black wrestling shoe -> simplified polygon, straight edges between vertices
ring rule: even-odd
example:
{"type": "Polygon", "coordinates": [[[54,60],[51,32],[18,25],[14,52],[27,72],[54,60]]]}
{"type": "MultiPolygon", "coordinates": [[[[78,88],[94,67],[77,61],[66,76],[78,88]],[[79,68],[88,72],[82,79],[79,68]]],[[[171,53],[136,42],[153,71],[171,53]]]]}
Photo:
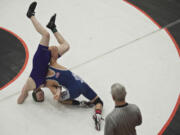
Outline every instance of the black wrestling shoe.
{"type": "Polygon", "coordinates": [[[47,26],[47,28],[52,29],[50,30],[54,33],[57,32],[56,26],[55,23],[56,18],[56,14],[54,14],[50,19],[49,23],[45,26],[47,26]]]}
{"type": "Polygon", "coordinates": [[[35,12],[34,11],[36,7],[37,3],[38,2],[34,2],[30,4],[27,14],[27,17],[30,18],[35,15],[35,12]]]}

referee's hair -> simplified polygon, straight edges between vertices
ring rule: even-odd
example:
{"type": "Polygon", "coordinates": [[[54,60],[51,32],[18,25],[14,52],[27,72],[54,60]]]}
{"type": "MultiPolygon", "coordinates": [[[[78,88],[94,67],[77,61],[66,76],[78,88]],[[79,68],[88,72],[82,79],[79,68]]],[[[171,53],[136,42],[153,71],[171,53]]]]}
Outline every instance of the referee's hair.
{"type": "Polygon", "coordinates": [[[124,86],[118,83],[114,83],[111,87],[111,92],[112,96],[115,101],[125,101],[126,94],[126,90],[124,86]]]}

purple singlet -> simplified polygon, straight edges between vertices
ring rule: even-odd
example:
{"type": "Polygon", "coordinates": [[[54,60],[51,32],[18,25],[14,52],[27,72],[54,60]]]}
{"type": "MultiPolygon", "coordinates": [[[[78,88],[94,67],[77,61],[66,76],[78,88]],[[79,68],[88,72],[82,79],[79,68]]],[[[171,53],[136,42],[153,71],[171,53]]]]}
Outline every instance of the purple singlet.
{"type": "Polygon", "coordinates": [[[37,50],[33,58],[33,66],[30,76],[35,82],[36,84],[36,88],[39,88],[39,86],[45,83],[46,73],[47,75],[50,60],[51,58],[51,52],[49,51],[47,46],[39,45],[37,50]]]}

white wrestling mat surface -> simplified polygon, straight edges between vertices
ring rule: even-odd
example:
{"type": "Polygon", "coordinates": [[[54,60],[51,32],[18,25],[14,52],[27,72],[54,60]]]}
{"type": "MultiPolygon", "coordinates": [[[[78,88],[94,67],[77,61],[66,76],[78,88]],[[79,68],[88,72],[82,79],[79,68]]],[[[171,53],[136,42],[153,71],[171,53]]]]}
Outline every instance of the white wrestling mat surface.
{"type": "MultiPolygon", "coordinates": [[[[111,98],[110,92],[110,88],[113,83],[119,82],[126,86],[127,92],[127,101],[138,105],[141,110],[143,119],[143,124],[137,128],[137,135],[154,135],[158,133],[170,116],[178,98],[180,83],[180,63],[178,54],[174,44],[168,34],[164,30],[160,30],[152,21],[136,9],[129,5],[126,2],[119,0],[52,0],[37,0],[38,3],[36,11],[36,17],[44,27],[54,13],[57,13],[57,28],[67,40],[70,44],[71,50],[61,58],[58,62],[63,65],[71,69],[89,84],[98,94],[104,100],[104,107],[103,116],[105,117],[114,108],[114,104],[111,98]]],[[[53,97],[48,89],[45,89],[45,101],[42,103],[34,103],[30,92],[28,99],[22,105],[18,105],[16,101],[23,85],[31,70],[32,64],[32,59],[40,40],[40,36],[34,29],[30,21],[26,16],[27,9],[32,0],[14,0],[12,1],[0,0],[0,26],[9,29],[21,37],[27,45],[29,52],[29,60],[26,68],[19,78],[6,88],[0,91],[0,135],[93,135],[104,135],[104,121],[100,132],[95,130],[92,116],[94,112],[93,108],[87,109],[61,105],[52,99],[53,97]]],[[[57,43],[51,32],[51,38],[50,45],[56,45],[57,43]]],[[[82,96],[80,99],[84,99],[82,96]]]]}

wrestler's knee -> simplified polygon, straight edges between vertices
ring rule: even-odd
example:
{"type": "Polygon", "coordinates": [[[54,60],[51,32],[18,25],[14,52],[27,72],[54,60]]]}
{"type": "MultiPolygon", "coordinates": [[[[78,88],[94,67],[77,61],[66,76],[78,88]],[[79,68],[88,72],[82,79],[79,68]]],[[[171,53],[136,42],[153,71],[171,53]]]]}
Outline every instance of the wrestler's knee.
{"type": "Polygon", "coordinates": [[[101,104],[103,107],[103,102],[100,97],[96,96],[98,97],[95,97],[92,101],[92,102],[94,105],[101,104]]]}
{"type": "Polygon", "coordinates": [[[48,31],[44,31],[42,36],[47,39],[50,39],[50,35],[48,31]]]}

